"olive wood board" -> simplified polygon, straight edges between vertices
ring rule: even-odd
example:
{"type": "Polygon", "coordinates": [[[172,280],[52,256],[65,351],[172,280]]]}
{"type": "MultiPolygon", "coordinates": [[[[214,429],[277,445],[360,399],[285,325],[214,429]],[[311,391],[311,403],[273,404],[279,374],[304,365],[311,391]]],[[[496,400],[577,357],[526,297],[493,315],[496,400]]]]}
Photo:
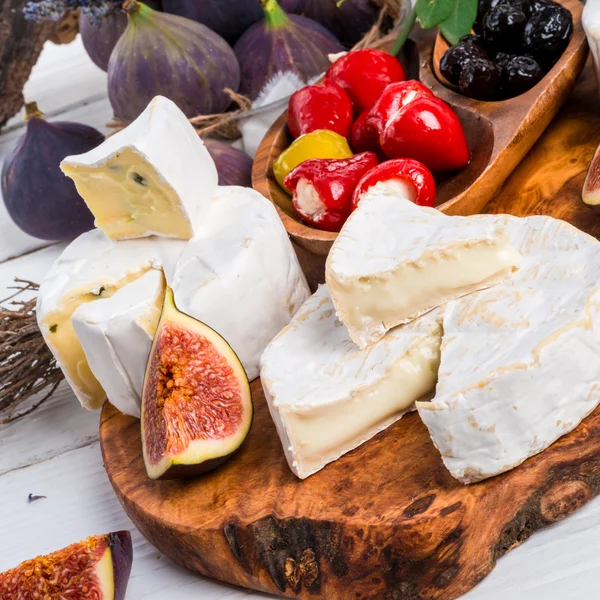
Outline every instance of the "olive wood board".
{"type": "MultiPolygon", "coordinates": [[[[294,598],[413,600],[451,600],[470,590],[493,569],[497,559],[540,529],[562,519],[600,493],[600,408],[547,450],[508,473],[471,486],[462,486],[447,473],[420,420],[414,413],[308,479],[300,482],[289,470],[257,380],[252,385],[256,415],[249,437],[236,456],[217,470],[191,481],[153,482],[147,478],[142,461],[139,422],[106,404],[102,413],[100,437],[106,471],[118,497],[130,518],[149,541],[177,562],[204,575],[252,589],[294,598]]],[[[566,220],[595,236],[600,237],[600,215],[581,202],[581,191],[587,168],[600,139],[600,101],[590,60],[574,93],[556,118],[485,210],[519,215],[545,214],[566,220]]]]}
{"type": "MultiPolygon", "coordinates": [[[[434,30],[424,32],[417,28],[400,56],[409,78],[417,78],[454,109],[462,123],[471,153],[471,160],[468,166],[454,173],[436,174],[437,194],[437,208],[450,215],[468,215],[480,212],[535,143],[572,92],[586,60],[588,47],[581,21],[583,5],[579,0],[558,0],[573,14],[574,30],[570,43],[559,60],[537,85],[517,97],[499,101],[480,101],[466,97],[440,82],[436,76],[437,65],[448,45],[434,30]]],[[[299,258],[312,289],[323,280],[325,259],[337,234],[316,229],[299,221],[292,210],[290,197],[278,184],[273,173],[273,166],[279,155],[293,142],[287,127],[287,110],[273,125],[263,140],[256,154],[253,169],[253,187],[274,203],[287,230],[298,251],[299,258]]],[[[381,41],[381,48],[389,50],[395,40],[391,37],[381,41]]]]}

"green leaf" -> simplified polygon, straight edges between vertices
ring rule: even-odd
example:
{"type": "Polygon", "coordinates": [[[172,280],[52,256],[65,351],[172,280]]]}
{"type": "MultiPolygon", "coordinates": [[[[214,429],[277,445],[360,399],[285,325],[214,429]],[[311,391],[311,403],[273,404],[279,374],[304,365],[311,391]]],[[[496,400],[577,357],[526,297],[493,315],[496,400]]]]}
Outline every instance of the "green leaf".
{"type": "Polygon", "coordinates": [[[449,17],[439,24],[439,28],[443,35],[450,44],[455,45],[462,36],[470,33],[477,14],[478,4],[478,0],[455,0],[454,8],[449,17]]]}
{"type": "Polygon", "coordinates": [[[423,29],[428,29],[434,27],[449,18],[455,7],[457,0],[417,0],[416,7],[418,20],[423,29]]]}

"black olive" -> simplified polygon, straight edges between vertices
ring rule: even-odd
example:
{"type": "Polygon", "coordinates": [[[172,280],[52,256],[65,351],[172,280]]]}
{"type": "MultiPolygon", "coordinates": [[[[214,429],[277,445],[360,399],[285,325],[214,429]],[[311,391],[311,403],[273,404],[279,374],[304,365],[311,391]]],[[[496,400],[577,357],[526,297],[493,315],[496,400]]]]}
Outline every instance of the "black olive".
{"type": "Polygon", "coordinates": [[[460,75],[463,68],[468,62],[476,58],[487,58],[483,50],[478,46],[474,44],[464,43],[460,43],[446,50],[440,62],[440,70],[443,76],[452,84],[457,85],[459,80],[460,75]]]}
{"type": "Polygon", "coordinates": [[[534,58],[527,56],[513,56],[504,62],[501,69],[502,88],[503,96],[510,98],[517,96],[529,90],[541,80],[544,74],[543,70],[534,58]]]}
{"type": "Polygon", "coordinates": [[[498,52],[495,57],[495,62],[497,66],[500,70],[502,70],[508,61],[515,56],[514,54],[510,54],[502,52],[498,52]]]}
{"type": "Polygon", "coordinates": [[[557,4],[551,0],[530,0],[530,15],[532,16],[544,8],[548,6],[554,6],[557,4]]]}
{"type": "Polygon", "coordinates": [[[458,45],[472,45],[477,47],[483,50],[484,48],[484,40],[482,35],[474,34],[469,34],[462,36],[459,40],[458,45]]]}
{"type": "Polygon", "coordinates": [[[569,43],[573,32],[572,14],[565,8],[559,5],[549,5],[542,8],[531,17],[524,30],[523,39],[523,46],[526,53],[533,55],[548,70],[560,57],[569,43]]]}
{"type": "Polygon", "coordinates": [[[490,100],[494,99],[498,96],[500,85],[500,75],[499,70],[491,60],[484,58],[474,58],[465,64],[462,69],[459,80],[459,87],[462,94],[480,100],[490,100]]]}
{"type": "Polygon", "coordinates": [[[487,47],[493,50],[507,52],[520,50],[522,36],[527,22],[527,18],[524,12],[518,8],[504,4],[499,4],[487,12],[484,19],[483,28],[483,33],[487,47]]]}
{"type": "Polygon", "coordinates": [[[475,33],[481,33],[482,31],[484,19],[487,12],[500,4],[507,5],[520,10],[528,17],[530,13],[530,1],[542,1],[544,0],[481,0],[478,4],[478,11],[474,26],[475,33]]]}

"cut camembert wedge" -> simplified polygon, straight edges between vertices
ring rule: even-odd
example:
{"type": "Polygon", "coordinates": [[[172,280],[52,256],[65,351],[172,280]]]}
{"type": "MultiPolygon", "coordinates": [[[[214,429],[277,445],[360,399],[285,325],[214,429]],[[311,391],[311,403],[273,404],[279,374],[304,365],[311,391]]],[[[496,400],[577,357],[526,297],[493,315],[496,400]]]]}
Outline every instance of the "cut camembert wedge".
{"type": "Polygon", "coordinates": [[[276,425],[290,469],[300,478],[306,478],[360,445],[396,421],[413,408],[416,400],[425,397],[433,391],[437,375],[441,334],[441,315],[435,310],[405,326],[391,331],[384,339],[363,351],[352,342],[345,327],[337,318],[326,286],[321,286],[315,294],[305,302],[291,322],[268,346],[261,359],[261,379],[271,414],[276,425]]]}
{"type": "Polygon", "coordinates": [[[78,191],[95,217],[96,226],[101,229],[113,240],[119,240],[157,235],[182,239],[191,239],[201,226],[203,214],[207,210],[219,182],[216,167],[205,146],[181,110],[169,99],[157,95],[145,110],[132,124],[109,138],[98,147],[84,154],[66,157],[61,164],[62,171],[73,179],[78,191]]]}
{"type": "Polygon", "coordinates": [[[155,332],[160,318],[165,292],[164,276],[160,270],[152,269],[138,279],[121,288],[111,297],[80,305],[73,314],[72,325],[85,353],[90,369],[105,391],[111,403],[125,414],[139,418],[144,376],[155,332]]]}
{"type": "Polygon", "coordinates": [[[464,483],[472,483],[509,470],[536,454],[573,429],[600,404],[600,242],[563,221],[541,216],[523,218],[490,215],[475,217],[484,225],[501,224],[506,230],[512,245],[522,253],[523,265],[513,277],[493,287],[449,303],[444,310],[441,364],[435,398],[432,402],[417,403],[419,413],[451,474],[464,483]]]}
{"type": "Polygon", "coordinates": [[[353,341],[362,349],[380,340],[391,328],[410,321],[432,309],[456,298],[493,285],[507,278],[520,264],[519,254],[510,244],[501,224],[469,217],[449,217],[434,209],[419,206],[398,194],[396,187],[381,182],[365,195],[342,229],[333,245],[326,264],[326,279],[337,314],[346,326],[353,341]]]}

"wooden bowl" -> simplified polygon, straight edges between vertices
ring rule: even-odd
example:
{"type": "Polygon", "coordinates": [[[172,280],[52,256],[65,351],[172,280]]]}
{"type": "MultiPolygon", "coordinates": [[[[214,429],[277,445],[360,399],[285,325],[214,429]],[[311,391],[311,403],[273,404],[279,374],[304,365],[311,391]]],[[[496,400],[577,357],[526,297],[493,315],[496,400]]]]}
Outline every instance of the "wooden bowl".
{"type": "MultiPolygon", "coordinates": [[[[505,180],[537,140],[571,93],[587,59],[588,47],[581,21],[583,5],[577,0],[559,0],[573,15],[574,29],[572,39],[560,59],[538,84],[524,94],[507,100],[492,102],[480,101],[463,96],[439,81],[435,74],[434,61],[437,66],[447,46],[445,40],[431,31],[417,31],[414,41],[406,44],[401,59],[407,70],[407,76],[417,78],[454,109],[462,122],[472,155],[470,165],[458,172],[437,176],[437,208],[450,215],[466,215],[478,213],[497,192],[505,180]]],[[[273,164],[282,151],[288,147],[292,140],[287,128],[287,110],[272,126],[259,147],[253,166],[253,187],[274,203],[289,234],[298,249],[299,257],[312,287],[323,280],[325,259],[337,234],[315,229],[299,221],[292,211],[290,196],[280,188],[273,175],[273,164]]],[[[382,47],[388,48],[394,43],[391,37],[383,41],[382,47]]]]}

